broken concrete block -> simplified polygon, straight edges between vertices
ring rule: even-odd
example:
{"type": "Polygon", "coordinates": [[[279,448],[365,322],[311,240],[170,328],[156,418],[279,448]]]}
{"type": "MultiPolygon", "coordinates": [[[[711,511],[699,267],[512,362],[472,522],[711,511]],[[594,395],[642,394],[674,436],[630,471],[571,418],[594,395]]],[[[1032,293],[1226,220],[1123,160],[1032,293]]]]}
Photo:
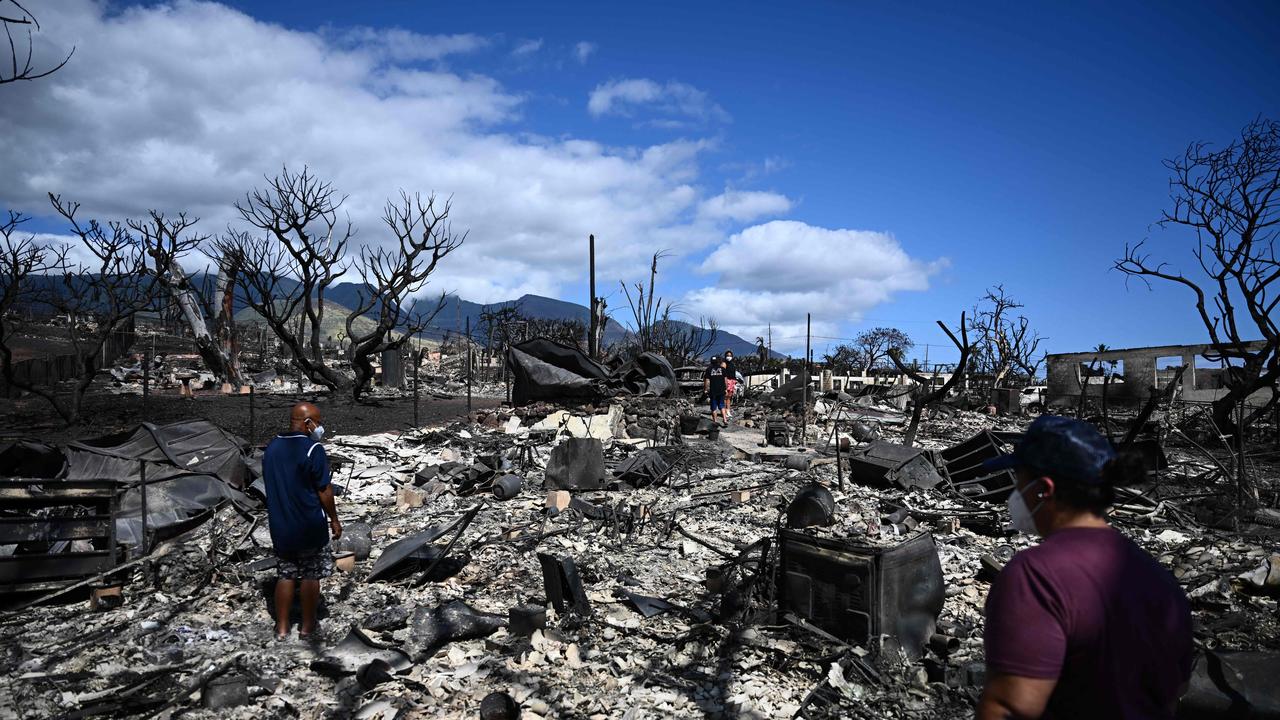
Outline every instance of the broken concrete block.
{"type": "Polygon", "coordinates": [[[233,386],[229,383],[222,383],[220,392],[224,395],[229,395],[233,393],[233,386]]]}
{"type": "Polygon", "coordinates": [[[602,443],[599,439],[567,438],[553,448],[545,472],[545,487],[549,489],[601,489],[605,475],[602,443]]]}
{"type": "Polygon", "coordinates": [[[239,394],[244,395],[249,395],[253,387],[249,385],[241,385],[239,389],[239,394]]]}
{"type": "Polygon", "coordinates": [[[564,490],[556,490],[547,492],[546,501],[546,508],[555,510],[561,512],[568,508],[571,502],[571,497],[569,492],[564,490]]]}
{"type": "Polygon", "coordinates": [[[749,501],[751,497],[751,490],[735,490],[730,493],[730,500],[734,503],[745,503],[749,501]]]}
{"type": "Polygon", "coordinates": [[[404,487],[399,487],[396,493],[396,501],[397,509],[402,511],[416,507],[421,507],[423,504],[425,493],[418,490],[404,487]]]}
{"type": "Polygon", "coordinates": [[[503,427],[505,434],[516,434],[521,424],[521,417],[513,415],[505,424],[503,427]]]}

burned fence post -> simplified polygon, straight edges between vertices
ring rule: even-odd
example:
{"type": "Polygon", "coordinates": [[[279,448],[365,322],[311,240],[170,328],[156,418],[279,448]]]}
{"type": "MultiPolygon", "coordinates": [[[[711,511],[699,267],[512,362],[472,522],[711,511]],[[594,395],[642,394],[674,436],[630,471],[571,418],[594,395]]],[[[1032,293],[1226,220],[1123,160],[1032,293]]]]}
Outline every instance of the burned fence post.
{"type": "Polygon", "coordinates": [[[566,556],[554,556],[538,552],[537,557],[542,568],[546,598],[555,608],[558,613],[564,614],[573,612],[585,617],[591,615],[591,608],[573,559],[566,556]]]}
{"type": "Polygon", "coordinates": [[[140,471],[139,487],[140,495],[141,531],[139,541],[140,555],[145,556],[148,552],[147,540],[148,524],[147,514],[148,510],[146,479],[146,464],[144,459],[139,461],[140,471]]]}
{"type": "Polygon", "coordinates": [[[144,350],[143,357],[143,391],[142,416],[144,423],[148,418],[149,392],[149,373],[150,357],[149,353],[144,350]]]}
{"type": "Polygon", "coordinates": [[[255,389],[253,385],[249,386],[249,433],[248,441],[251,449],[254,445],[255,441],[255,421],[256,417],[255,398],[255,389]]]}
{"type": "Polygon", "coordinates": [[[415,428],[419,427],[419,364],[421,360],[421,350],[412,353],[413,361],[413,425],[415,428]]]}

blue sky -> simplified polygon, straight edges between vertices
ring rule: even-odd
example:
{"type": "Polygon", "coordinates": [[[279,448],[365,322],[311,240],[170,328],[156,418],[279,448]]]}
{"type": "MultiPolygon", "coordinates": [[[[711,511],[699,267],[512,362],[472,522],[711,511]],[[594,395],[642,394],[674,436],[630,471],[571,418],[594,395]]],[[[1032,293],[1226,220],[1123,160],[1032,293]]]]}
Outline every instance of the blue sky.
{"type": "MultiPolygon", "coordinates": [[[[1149,236],[1161,254],[1188,267],[1187,236],[1149,227],[1167,204],[1167,173],[1160,163],[1197,139],[1226,144],[1256,115],[1280,117],[1280,44],[1274,39],[1280,4],[1256,3],[898,5],[857,3],[420,4],[422,3],[234,2],[223,8],[149,3],[144,9],[76,5],[54,19],[80,33],[76,59],[91,64],[96,23],[140,39],[171,21],[195,24],[247,46],[239,53],[271,64],[271,34],[281,28],[342,72],[346,50],[364,55],[381,46],[385,58],[353,71],[350,84],[373,94],[387,120],[442,137],[464,132],[467,151],[442,152],[431,168],[400,171],[390,162],[367,174],[331,160],[332,131],[318,125],[298,134],[327,138],[315,146],[263,143],[261,151],[206,153],[197,143],[180,152],[201,172],[251,183],[281,160],[311,164],[349,182],[357,218],[375,204],[361,195],[366,185],[385,178],[391,188],[417,182],[467,201],[477,254],[489,242],[493,254],[466,260],[445,281],[466,297],[534,290],[585,303],[583,267],[573,267],[578,233],[591,228],[616,262],[604,272],[614,316],[625,319],[617,278],[640,279],[644,255],[664,247],[679,251],[662,272],[663,290],[692,315],[714,313],[720,323],[751,337],[767,322],[775,322],[775,347],[802,348],[803,311],[811,303],[817,329],[816,351],[872,325],[896,325],[926,344],[946,344],[933,320],[955,321],[988,286],[1000,283],[1022,302],[1052,352],[1197,341],[1206,338],[1185,295],[1167,287],[1151,292],[1108,269],[1126,244],[1149,236]],[[395,118],[399,92],[414,100],[425,92],[386,82],[388,68],[420,74],[436,101],[459,102],[458,121],[436,128],[428,106],[413,105],[395,118]],[[461,162],[512,164],[511,176],[527,178],[490,196],[465,190],[475,173],[458,170],[461,162]],[[394,31],[412,32],[406,46],[455,49],[396,55],[394,31]],[[751,211],[712,213],[716,196],[753,203],[751,211]],[[554,152],[565,170],[524,169],[541,161],[529,151],[554,152]],[[543,189],[582,191],[561,210],[543,189]],[[808,271],[818,276],[812,294],[791,286],[808,271]],[[592,188],[587,179],[616,170],[618,178],[592,188]],[[503,221],[485,223],[490,205],[503,207],[503,221]],[[484,272],[503,274],[505,281],[476,280],[484,272]],[[645,205],[660,219],[646,226],[645,205]]],[[[229,205],[222,183],[195,183],[181,193],[153,179],[119,187],[145,205],[199,206],[202,188],[229,205]]],[[[29,168],[0,173],[0,200],[42,215],[31,199],[58,175],[29,168]]],[[[218,91],[181,100],[198,104],[225,92],[229,103],[249,102],[223,87],[214,51],[194,53],[187,82],[208,83],[218,91]]],[[[109,203],[112,179],[83,189],[107,213],[136,212],[127,202],[109,203]]],[[[273,102],[306,116],[327,114],[325,103],[282,93],[273,102]]],[[[70,93],[52,81],[34,100],[56,110],[70,93]]],[[[157,127],[155,137],[129,139],[142,164],[167,131],[157,127]]],[[[249,127],[234,134],[252,146],[271,130],[249,127]]],[[[62,143],[107,130],[67,127],[62,143]]],[[[69,64],[65,85],[92,80],[69,64]]],[[[955,352],[932,346],[931,358],[949,359],[955,352]]],[[[19,114],[35,139],[45,132],[19,114]]],[[[141,68],[158,58],[129,58],[141,68]]],[[[59,154],[40,168],[69,161],[59,154]]]]}

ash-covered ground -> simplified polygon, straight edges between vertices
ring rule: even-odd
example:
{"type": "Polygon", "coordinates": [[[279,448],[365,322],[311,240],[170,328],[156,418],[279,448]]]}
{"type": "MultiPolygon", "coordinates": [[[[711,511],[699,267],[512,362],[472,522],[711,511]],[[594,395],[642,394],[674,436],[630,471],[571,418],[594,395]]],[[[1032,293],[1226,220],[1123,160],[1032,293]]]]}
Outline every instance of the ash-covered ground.
{"type": "MultiPolygon", "coordinates": [[[[275,642],[269,606],[273,577],[264,514],[225,507],[195,531],[156,546],[151,561],[131,569],[120,606],[92,613],[81,596],[5,615],[0,680],[0,715],[22,717],[146,716],[203,718],[480,717],[485,696],[505,692],[527,718],[791,717],[958,718],[971,716],[983,677],[983,606],[992,570],[1034,540],[1008,532],[1003,506],[976,501],[943,484],[930,489],[856,483],[845,471],[841,491],[831,434],[838,414],[840,431],[899,442],[904,418],[895,407],[827,403],[814,414],[808,451],[764,447],[765,407],[749,401],[719,437],[680,434],[680,418],[698,412],[684,400],[623,399],[597,407],[489,408],[432,429],[404,430],[403,399],[353,410],[360,418],[331,421],[337,433],[328,443],[349,543],[368,530],[370,555],[325,581],[320,638],[275,642]],[[920,535],[932,537],[941,564],[945,595],[932,643],[912,652],[891,636],[848,643],[777,611],[777,536],[791,500],[814,482],[827,487],[835,500],[834,523],[805,532],[888,549],[920,535]],[[655,442],[670,465],[659,477],[639,475],[617,488],[572,491],[573,505],[549,509],[544,474],[554,446],[572,434],[601,437],[610,470],[655,442]],[[573,560],[587,609],[556,611],[538,554],[573,560]],[[370,581],[389,546],[432,529],[429,549],[370,581]],[[507,500],[495,498],[476,464],[521,478],[520,492],[507,500]],[[544,627],[527,624],[545,611],[544,627]]],[[[1277,551],[1274,466],[1260,456],[1251,465],[1265,508],[1227,519],[1228,478],[1206,481],[1215,463],[1174,433],[1164,434],[1167,466],[1124,494],[1111,521],[1174,572],[1193,603],[1198,648],[1280,651],[1277,604],[1258,571],[1277,551]]],[[[918,445],[933,449],[949,448],[983,430],[1018,432],[1028,420],[952,410],[925,423],[918,445]]],[[[288,400],[282,397],[258,422],[277,420],[288,400]]],[[[847,453],[865,446],[852,437],[847,453]]]]}

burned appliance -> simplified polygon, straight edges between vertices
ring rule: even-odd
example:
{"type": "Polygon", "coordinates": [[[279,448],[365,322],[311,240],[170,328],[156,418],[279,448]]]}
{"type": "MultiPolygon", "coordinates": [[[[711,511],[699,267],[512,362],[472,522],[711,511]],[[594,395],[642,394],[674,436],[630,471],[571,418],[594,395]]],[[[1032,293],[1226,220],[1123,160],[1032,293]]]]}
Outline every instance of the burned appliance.
{"type": "Polygon", "coordinates": [[[903,488],[932,488],[941,483],[942,479],[926,451],[885,441],[875,441],[860,453],[849,456],[850,476],[855,482],[872,485],[896,485],[903,488]]]}
{"type": "Polygon", "coordinates": [[[953,488],[961,494],[974,499],[994,503],[1004,502],[1015,485],[1015,475],[1009,469],[992,473],[982,468],[985,461],[1002,455],[1011,449],[992,432],[985,430],[958,444],[939,452],[940,463],[953,488]]]}
{"type": "Polygon", "coordinates": [[[765,426],[765,436],[767,445],[781,447],[787,447],[791,445],[791,429],[785,418],[777,416],[767,418],[765,426]]]}
{"type": "Polygon", "coordinates": [[[934,630],[936,618],[943,606],[944,580],[940,562],[932,535],[924,533],[893,547],[870,546],[847,540],[816,537],[797,530],[779,529],[780,563],[778,577],[779,608],[782,613],[792,613],[834,636],[855,643],[863,643],[882,635],[895,636],[907,656],[918,657],[934,630]]]}
{"type": "Polygon", "coordinates": [[[0,544],[13,546],[14,550],[0,556],[0,594],[43,591],[61,588],[115,568],[119,559],[116,532],[116,518],[119,502],[117,482],[105,480],[54,481],[45,479],[7,479],[0,482],[0,544]]]}

